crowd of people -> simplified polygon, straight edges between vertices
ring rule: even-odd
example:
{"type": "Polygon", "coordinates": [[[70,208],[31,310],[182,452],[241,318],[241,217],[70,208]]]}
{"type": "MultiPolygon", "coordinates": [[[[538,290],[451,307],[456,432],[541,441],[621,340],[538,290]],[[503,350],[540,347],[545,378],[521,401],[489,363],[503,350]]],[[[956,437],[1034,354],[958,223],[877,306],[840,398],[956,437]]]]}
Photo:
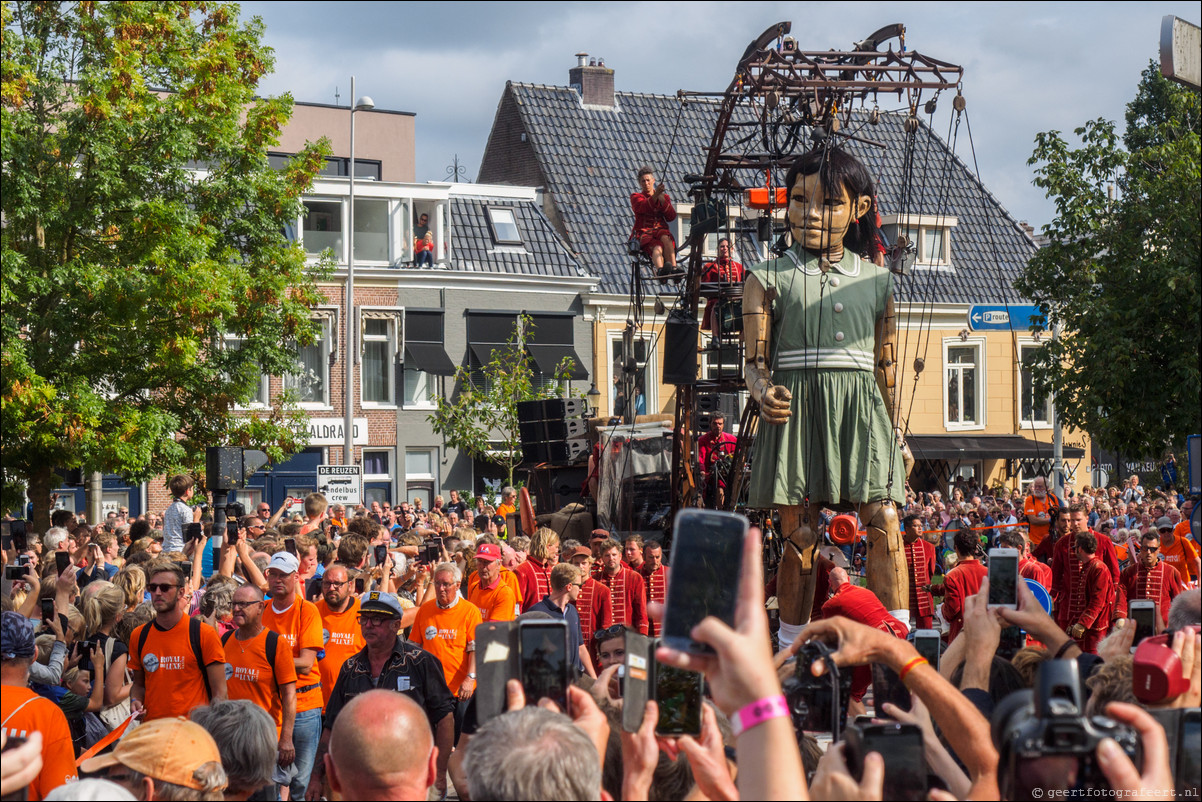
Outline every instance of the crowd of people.
{"type": "Polygon", "coordinates": [[[734,627],[707,618],[692,634],[710,653],[656,649],[658,662],[705,675],[700,735],[657,736],[658,704],[648,700],[634,732],[622,728],[628,638],[657,635],[671,570],[660,542],[598,530],[576,541],[543,526],[527,537],[504,532],[517,495],[506,487],[496,508],[453,491],[424,511],[419,500],[346,509],[311,493],[297,514],[262,503],[226,531],[216,531],[186,475],[168,482],[175,499],[162,516],[113,514],[96,526],[57,510],[48,531],[6,541],[3,559],[11,584],[3,599],[3,795],[22,790],[28,799],[423,799],[455,794],[461,799],[729,799],[888,798],[900,790],[890,754],[854,757],[837,733],[817,734],[803,724],[806,683],[847,668],[843,724],[889,720],[920,729],[926,766],[923,787],[939,798],[1021,798],[998,718],[1012,692],[1038,688],[1043,667],[1071,659],[1084,695],[1079,719],[1101,714],[1134,732],[1142,744],[1142,764],[1106,738],[1094,745],[1105,785],[1128,792],[1165,793],[1181,786],[1169,756],[1182,749],[1161,713],[1199,706],[1202,651],[1197,549],[1188,528],[1189,501],[1128,485],[1060,500],[1040,478],[1024,493],[955,488],[950,495],[909,493],[903,515],[911,604],[909,623],[898,620],[858,580],[863,538],[822,548],[811,621],[790,646],[774,654],[769,614],[774,586],[764,583],[760,529],[747,534],[734,627]],[[564,623],[574,681],[563,703],[525,698],[520,682],[478,689],[482,665],[499,657],[476,649],[479,628],[544,619],[564,623]],[[1135,688],[1141,660],[1128,605],[1152,600],[1176,694],[1151,700],[1135,688]],[[989,605],[988,551],[996,546],[1020,553],[1019,597],[1012,609],[989,605]],[[506,712],[486,719],[476,706],[479,692],[504,695],[506,712]],[[938,659],[917,652],[915,634],[942,632],[938,659]],[[890,688],[908,691],[909,708],[902,708],[890,688]]]}

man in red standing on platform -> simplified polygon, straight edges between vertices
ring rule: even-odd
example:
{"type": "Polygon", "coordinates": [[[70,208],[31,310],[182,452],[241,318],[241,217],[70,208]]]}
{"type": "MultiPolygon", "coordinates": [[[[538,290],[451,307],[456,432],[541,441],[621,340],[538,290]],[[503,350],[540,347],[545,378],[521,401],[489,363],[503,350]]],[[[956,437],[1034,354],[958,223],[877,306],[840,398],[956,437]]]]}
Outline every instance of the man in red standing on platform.
{"type": "Polygon", "coordinates": [[[717,463],[723,458],[733,454],[737,445],[737,438],[732,434],[724,431],[725,419],[723,413],[716,413],[712,416],[710,428],[698,439],[698,450],[705,492],[706,505],[712,508],[719,508],[724,504],[725,480],[719,474],[717,463]]]}
{"type": "MultiPolygon", "coordinates": [[[[907,626],[888,612],[875,593],[851,582],[845,569],[836,566],[830,570],[828,580],[832,592],[821,608],[822,618],[841,616],[905,639],[908,632],[907,626]]],[[[862,665],[854,669],[850,695],[849,718],[865,712],[862,700],[871,682],[872,671],[870,666],[862,665]]]]}
{"type": "Polygon", "coordinates": [[[978,592],[988,572],[978,559],[981,544],[978,538],[971,530],[963,529],[955,534],[953,545],[958,557],[957,565],[946,574],[944,584],[944,600],[941,610],[943,616],[949,625],[948,639],[950,643],[960,632],[963,627],[963,617],[965,600],[978,592]]]}
{"type": "MultiPolygon", "coordinates": [[[[732,249],[730,238],[723,237],[718,244],[718,260],[704,265],[701,279],[701,283],[724,285],[741,285],[745,277],[745,267],[731,257],[732,249]]],[[[722,321],[713,314],[718,301],[718,297],[708,297],[703,315],[702,328],[711,332],[714,338],[720,338],[722,321]]]]}
{"type": "Polygon", "coordinates": [[[1078,579],[1069,598],[1069,623],[1065,630],[1085,653],[1096,653],[1098,645],[1109,631],[1109,611],[1111,607],[1113,590],[1111,574],[1106,565],[1097,557],[1099,539],[1087,531],[1074,536],[1076,558],[1080,564],[1078,579]]]}
{"type": "Polygon", "coordinates": [[[613,613],[613,621],[634,629],[644,635],[648,634],[648,620],[646,602],[645,583],[642,576],[624,565],[622,561],[622,546],[616,541],[611,539],[605,541],[600,548],[602,569],[596,579],[609,589],[613,613]]]}
{"type": "MultiPolygon", "coordinates": [[[[668,576],[668,568],[663,562],[662,544],[654,541],[648,541],[643,546],[642,552],[643,560],[638,570],[645,582],[647,597],[647,601],[661,603],[665,601],[668,576]]],[[[648,634],[653,637],[659,636],[659,622],[649,621],[648,634]]]]}
{"type": "Polygon", "coordinates": [[[654,169],[648,165],[639,169],[637,176],[641,190],[631,194],[630,198],[634,219],[631,238],[637,239],[640,247],[648,255],[658,275],[665,276],[676,272],[676,245],[667,224],[676,219],[676,212],[663,184],[656,184],[654,169]]]}
{"type": "Polygon", "coordinates": [[[933,629],[934,601],[929,589],[936,565],[935,547],[923,538],[923,525],[921,517],[915,514],[905,516],[903,536],[907,565],[910,577],[910,621],[915,629],[933,629]]]}
{"type": "Polygon", "coordinates": [[[1160,557],[1161,540],[1158,533],[1150,531],[1141,536],[1141,545],[1137,560],[1122,571],[1117,589],[1116,602],[1112,615],[1113,620],[1128,618],[1130,602],[1136,600],[1153,600],[1156,604],[1162,627],[1167,625],[1169,609],[1174,598],[1186,589],[1177,571],[1160,557]]]}

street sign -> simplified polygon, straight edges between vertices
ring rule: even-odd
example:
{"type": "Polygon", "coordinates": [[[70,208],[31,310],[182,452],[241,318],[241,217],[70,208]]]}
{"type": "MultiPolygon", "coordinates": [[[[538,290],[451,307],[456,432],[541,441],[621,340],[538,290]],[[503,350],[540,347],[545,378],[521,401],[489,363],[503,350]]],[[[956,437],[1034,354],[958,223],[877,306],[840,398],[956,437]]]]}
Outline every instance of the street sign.
{"type": "Polygon", "coordinates": [[[1200,43],[1202,43],[1202,29],[1197,25],[1168,14],[1162,18],[1160,48],[1160,69],[1163,76],[1196,90],[1202,83],[1202,62],[1200,62],[1200,43]]]}
{"type": "Polygon", "coordinates": [[[1036,305],[1000,305],[971,305],[968,315],[968,326],[971,331],[1016,331],[1025,332],[1031,330],[1035,322],[1047,324],[1036,305]]]}
{"type": "Polygon", "coordinates": [[[330,505],[341,504],[347,507],[362,504],[362,465],[318,465],[317,470],[317,491],[325,495],[330,505]]]}

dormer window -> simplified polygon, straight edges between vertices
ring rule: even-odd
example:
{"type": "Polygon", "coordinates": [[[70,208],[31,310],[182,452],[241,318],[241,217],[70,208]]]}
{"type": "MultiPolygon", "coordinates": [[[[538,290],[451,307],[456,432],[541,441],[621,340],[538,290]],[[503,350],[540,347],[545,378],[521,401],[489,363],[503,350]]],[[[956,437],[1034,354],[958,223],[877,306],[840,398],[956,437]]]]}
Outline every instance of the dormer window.
{"type": "Polygon", "coordinates": [[[900,235],[905,235],[913,256],[915,269],[948,268],[952,267],[951,245],[951,229],[959,223],[956,217],[948,215],[924,215],[907,214],[882,216],[882,230],[889,241],[894,244],[900,235]]]}
{"type": "Polygon", "coordinates": [[[498,245],[522,245],[523,241],[517,224],[514,210],[510,208],[489,206],[486,210],[494,243],[498,245]]]}

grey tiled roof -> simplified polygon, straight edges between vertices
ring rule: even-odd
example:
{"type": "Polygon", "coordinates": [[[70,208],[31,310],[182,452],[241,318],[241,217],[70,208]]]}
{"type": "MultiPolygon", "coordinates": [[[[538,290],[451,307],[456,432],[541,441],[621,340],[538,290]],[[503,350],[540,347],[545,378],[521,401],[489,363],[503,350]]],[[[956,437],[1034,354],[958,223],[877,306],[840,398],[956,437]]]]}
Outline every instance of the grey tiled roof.
{"type": "MultiPolygon", "coordinates": [[[[616,92],[616,110],[585,108],[572,88],[509,82],[505,91],[512,94],[568,240],[586,270],[601,279],[601,292],[624,294],[629,290],[629,262],[624,249],[632,225],[628,197],[636,186],[634,172],[645,162],[661,173],[679,210],[688,206],[683,175],[703,172],[705,150],[711,141],[718,108],[716,101],[692,99],[682,108],[677,97],[616,92]],[[664,168],[671,144],[671,157],[664,168]]],[[[881,213],[952,214],[959,220],[951,235],[953,270],[936,273],[920,272],[897,281],[899,300],[963,303],[1019,302],[1021,298],[1010,286],[1037,247],[998,201],[980,186],[967,166],[925,125],[917,135],[906,207],[902,209],[906,139],[901,116],[886,113],[877,127],[864,125],[860,135],[889,145],[886,151],[852,142],[847,146],[866,164],[878,182],[881,213]]],[[[968,152],[967,135],[963,135],[956,151],[968,152]]],[[[745,252],[751,241],[741,236],[739,250],[745,252]]],[[[867,119],[856,115],[853,128],[867,119]]],[[[740,175],[744,186],[756,181],[740,175]]]]}
{"type": "Polygon", "coordinates": [[[570,277],[587,277],[588,273],[572,254],[536,202],[486,196],[468,196],[457,194],[450,198],[452,261],[452,270],[486,273],[570,277]],[[487,210],[488,206],[512,209],[523,245],[494,245],[487,210]]]}

